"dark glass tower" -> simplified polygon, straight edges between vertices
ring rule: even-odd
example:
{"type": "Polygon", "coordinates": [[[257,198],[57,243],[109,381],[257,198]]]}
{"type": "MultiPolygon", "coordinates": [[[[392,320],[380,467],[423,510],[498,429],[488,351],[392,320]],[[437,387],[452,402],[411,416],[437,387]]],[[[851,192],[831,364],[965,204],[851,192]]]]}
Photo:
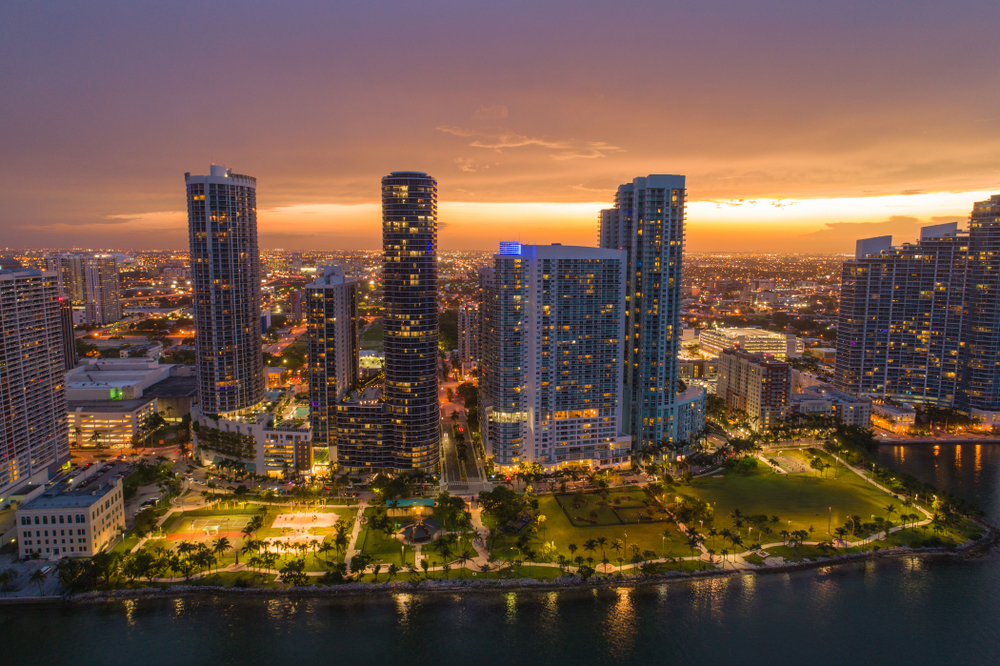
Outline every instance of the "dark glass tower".
{"type": "Polygon", "coordinates": [[[398,469],[435,472],[439,460],[440,440],[438,389],[437,222],[437,182],[424,172],[392,172],[382,180],[383,235],[383,336],[385,359],[385,400],[391,440],[398,469]]]}
{"type": "Polygon", "coordinates": [[[262,401],[265,389],[262,354],[260,298],[260,271],[256,216],[256,178],[236,174],[222,166],[212,165],[208,177],[185,174],[189,220],[189,233],[196,333],[196,350],[200,409],[203,414],[228,414],[253,407],[262,401]]]}

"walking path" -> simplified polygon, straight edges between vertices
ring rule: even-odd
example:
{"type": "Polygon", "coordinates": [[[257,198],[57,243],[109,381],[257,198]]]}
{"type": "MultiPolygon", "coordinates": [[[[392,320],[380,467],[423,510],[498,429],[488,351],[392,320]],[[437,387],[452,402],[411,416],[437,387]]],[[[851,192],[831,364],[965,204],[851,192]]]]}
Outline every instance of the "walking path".
{"type": "Polygon", "coordinates": [[[367,500],[361,500],[359,503],[354,525],[351,533],[349,542],[345,557],[345,562],[350,568],[351,560],[359,553],[357,541],[360,534],[364,511],[367,505],[367,500]]]}

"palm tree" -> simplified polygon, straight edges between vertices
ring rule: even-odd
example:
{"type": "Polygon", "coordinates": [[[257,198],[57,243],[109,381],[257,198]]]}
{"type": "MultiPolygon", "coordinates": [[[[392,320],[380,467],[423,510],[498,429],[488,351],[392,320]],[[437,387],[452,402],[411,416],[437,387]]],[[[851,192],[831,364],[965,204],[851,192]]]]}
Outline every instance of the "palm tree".
{"type": "Polygon", "coordinates": [[[608,544],[608,538],[602,536],[596,539],[597,545],[601,547],[602,553],[602,562],[606,561],[606,555],[605,550],[608,544]]]}
{"type": "Polygon", "coordinates": [[[36,569],[31,575],[29,579],[30,583],[35,583],[38,587],[40,596],[42,595],[43,589],[42,587],[48,575],[41,569],[36,569]]]}
{"type": "Polygon", "coordinates": [[[891,515],[897,511],[895,505],[890,503],[886,505],[885,510],[885,516],[887,520],[891,515]]]}
{"type": "Polygon", "coordinates": [[[232,547],[231,543],[227,537],[221,537],[214,543],[211,551],[213,555],[217,556],[217,558],[221,560],[222,556],[232,547]]]}
{"type": "MultiPolygon", "coordinates": [[[[624,542],[620,539],[615,539],[610,545],[611,549],[613,549],[620,556],[624,547],[624,542]]],[[[621,562],[619,562],[619,571],[621,571],[621,562]]],[[[619,560],[621,559],[619,556],[619,560]]]]}
{"type": "Polygon", "coordinates": [[[598,547],[598,543],[595,539],[591,538],[584,542],[583,546],[584,550],[593,554],[598,547]]]}
{"type": "Polygon", "coordinates": [[[8,568],[0,572],[0,588],[4,593],[6,595],[18,573],[14,568],[8,568]]]}
{"type": "Polygon", "coordinates": [[[328,564],[329,560],[329,553],[335,549],[335,547],[332,542],[324,540],[318,549],[318,552],[322,554],[324,562],[328,564]]]}
{"type": "Polygon", "coordinates": [[[834,532],[840,542],[842,547],[846,547],[844,540],[848,530],[844,527],[839,527],[834,530],[834,532]]]}

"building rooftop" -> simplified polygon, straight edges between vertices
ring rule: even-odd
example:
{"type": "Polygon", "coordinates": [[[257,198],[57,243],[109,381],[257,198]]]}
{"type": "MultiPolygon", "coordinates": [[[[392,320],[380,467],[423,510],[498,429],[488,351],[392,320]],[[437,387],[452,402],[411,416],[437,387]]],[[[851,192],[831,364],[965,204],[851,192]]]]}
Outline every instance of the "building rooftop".
{"type": "Polygon", "coordinates": [[[152,402],[154,397],[144,397],[139,399],[127,400],[67,400],[67,408],[70,413],[79,410],[85,412],[119,412],[134,411],[152,402]]]}
{"type": "Polygon", "coordinates": [[[194,376],[187,377],[177,376],[172,376],[151,385],[144,391],[144,395],[157,398],[186,398],[196,396],[198,388],[198,379],[194,376]]]}
{"type": "Polygon", "coordinates": [[[120,480],[112,483],[107,483],[95,488],[90,488],[86,490],[64,490],[67,486],[63,484],[57,486],[24,505],[18,510],[40,510],[78,508],[87,508],[99,502],[108,494],[120,486],[120,480]]]}

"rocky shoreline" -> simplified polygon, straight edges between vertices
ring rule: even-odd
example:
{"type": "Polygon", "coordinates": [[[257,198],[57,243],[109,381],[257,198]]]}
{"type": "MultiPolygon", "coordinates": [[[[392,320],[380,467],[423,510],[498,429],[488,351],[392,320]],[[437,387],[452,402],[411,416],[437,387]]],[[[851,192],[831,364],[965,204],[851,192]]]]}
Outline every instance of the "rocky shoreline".
{"type": "Polygon", "coordinates": [[[400,593],[487,593],[501,591],[545,591],[645,586],[676,582],[747,575],[766,575],[840,566],[867,561],[879,561],[912,557],[971,558],[985,555],[1000,543],[1000,530],[982,522],[985,533],[981,539],[964,543],[953,550],[942,548],[914,549],[906,547],[895,547],[861,553],[854,553],[828,558],[749,569],[731,570],[716,569],[691,572],[676,571],[650,575],[625,575],[621,577],[583,579],[578,576],[566,576],[550,581],[538,581],[533,579],[481,580],[460,579],[420,581],[417,585],[406,581],[394,581],[382,583],[366,583],[358,582],[332,586],[315,585],[282,589],[179,585],[166,588],[146,588],[82,593],[50,601],[60,603],[102,603],[141,598],[168,598],[180,596],[206,596],[290,598],[369,596],[373,594],[388,595],[400,593]]]}

